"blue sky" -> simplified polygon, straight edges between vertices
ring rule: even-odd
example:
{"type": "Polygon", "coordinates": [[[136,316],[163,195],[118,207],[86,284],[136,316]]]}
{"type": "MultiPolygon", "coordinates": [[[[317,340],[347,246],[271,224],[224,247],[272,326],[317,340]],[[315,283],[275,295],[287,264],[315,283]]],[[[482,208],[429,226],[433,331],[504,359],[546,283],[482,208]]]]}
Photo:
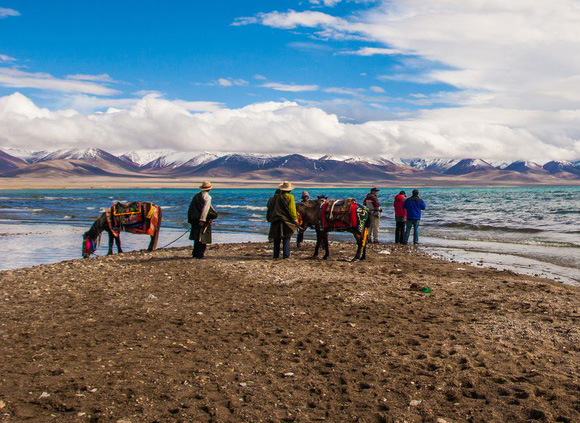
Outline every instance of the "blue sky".
{"type": "MultiPolygon", "coordinates": [[[[3,19],[0,24],[0,39],[10,41],[0,44],[1,53],[16,59],[10,64],[26,72],[44,72],[61,79],[76,75],[107,75],[111,81],[106,86],[117,91],[110,97],[137,96],[146,91],[156,91],[171,99],[220,102],[227,107],[241,107],[254,102],[289,100],[293,101],[324,102],[339,98],[360,101],[360,107],[370,108],[368,118],[416,110],[418,105],[407,102],[416,100],[416,94],[427,94],[454,89],[446,84],[384,80],[385,77],[402,71],[415,72],[397,57],[384,55],[364,56],[349,54],[364,47],[384,48],[380,43],[359,39],[333,40],[313,35],[316,31],[309,28],[294,28],[290,31],[261,25],[237,25],[240,18],[271,12],[273,5],[282,10],[331,12],[337,16],[353,16],[375,6],[374,2],[361,3],[345,2],[332,8],[299,1],[258,1],[244,2],[223,0],[208,2],[174,1],[102,1],[93,3],[73,1],[46,2],[42,1],[7,1],[2,6],[19,12],[18,16],[3,19]]],[[[33,99],[41,106],[53,107],[58,96],[52,97],[46,91],[22,86],[19,91],[33,99]]],[[[358,121],[368,119],[364,115],[356,112],[349,116],[349,109],[345,107],[341,119],[358,121]]],[[[13,87],[1,87],[0,94],[11,94],[13,87]]]]}
{"type": "Polygon", "coordinates": [[[96,146],[115,151],[160,148],[188,151],[218,150],[248,152],[443,157],[478,157],[526,159],[578,159],[580,153],[579,131],[575,124],[580,104],[580,59],[576,59],[579,43],[580,3],[574,0],[556,0],[548,4],[539,0],[514,0],[508,4],[498,0],[302,0],[254,1],[218,0],[210,2],[174,1],[34,1],[4,0],[0,2],[0,130],[0,147],[49,148],[96,146]]]}

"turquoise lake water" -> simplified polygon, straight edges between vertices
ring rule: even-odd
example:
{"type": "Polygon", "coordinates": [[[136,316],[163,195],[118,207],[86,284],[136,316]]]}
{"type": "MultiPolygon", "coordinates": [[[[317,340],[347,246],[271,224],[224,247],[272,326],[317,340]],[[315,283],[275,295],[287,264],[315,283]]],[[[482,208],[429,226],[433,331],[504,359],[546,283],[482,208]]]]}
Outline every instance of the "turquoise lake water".
{"type": "MultiPolygon", "coordinates": [[[[433,255],[462,262],[512,269],[520,272],[545,276],[568,283],[580,284],[580,187],[519,187],[515,188],[425,188],[419,193],[427,205],[421,224],[421,248],[433,255]]],[[[81,236],[101,213],[114,202],[149,201],[159,204],[163,209],[163,224],[158,246],[163,247],[188,229],[186,215],[190,200],[197,190],[179,189],[68,189],[64,190],[0,190],[0,269],[11,269],[80,258],[81,236]]],[[[219,216],[215,223],[215,242],[267,241],[266,202],[275,189],[213,189],[211,195],[219,216]]],[[[413,188],[381,189],[379,196],[383,209],[380,237],[382,243],[392,244],[394,239],[393,197],[402,189],[409,194],[413,188]]],[[[331,198],[353,197],[361,203],[368,190],[357,188],[324,189],[307,188],[313,199],[321,193],[331,198]]],[[[122,234],[125,251],[146,248],[148,237],[122,234]]],[[[336,240],[351,240],[351,235],[334,233],[331,237],[336,240]]],[[[106,235],[96,255],[106,255],[106,235]]],[[[171,246],[191,245],[185,236],[171,246]]],[[[298,199],[303,188],[296,188],[293,193],[298,199]]],[[[315,239],[312,232],[305,238],[315,239]]]]}

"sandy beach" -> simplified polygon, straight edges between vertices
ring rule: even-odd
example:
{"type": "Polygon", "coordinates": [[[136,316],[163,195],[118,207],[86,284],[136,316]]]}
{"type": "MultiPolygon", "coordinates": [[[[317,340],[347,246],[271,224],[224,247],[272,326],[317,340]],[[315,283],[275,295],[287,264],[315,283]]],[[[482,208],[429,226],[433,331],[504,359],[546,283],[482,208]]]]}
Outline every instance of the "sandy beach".
{"type": "Polygon", "coordinates": [[[0,421],[5,422],[280,422],[531,422],[580,422],[580,330],[580,288],[503,271],[471,267],[428,257],[419,251],[388,246],[370,246],[366,262],[347,261],[354,253],[353,243],[333,244],[329,261],[310,259],[312,244],[294,253],[290,260],[272,260],[269,243],[211,245],[204,260],[191,260],[189,247],[131,253],[0,272],[2,295],[0,306],[0,421]]]}

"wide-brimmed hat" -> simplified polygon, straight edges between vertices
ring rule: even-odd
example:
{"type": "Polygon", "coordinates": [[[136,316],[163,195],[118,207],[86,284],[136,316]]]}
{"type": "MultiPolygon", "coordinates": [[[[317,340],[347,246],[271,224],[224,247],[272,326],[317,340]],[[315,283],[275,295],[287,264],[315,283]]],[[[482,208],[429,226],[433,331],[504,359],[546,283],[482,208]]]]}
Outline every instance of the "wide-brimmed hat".
{"type": "Polygon", "coordinates": [[[288,192],[293,190],[294,188],[291,182],[287,181],[284,181],[283,183],[278,186],[278,188],[282,191],[286,191],[288,192]]]}
{"type": "Polygon", "coordinates": [[[373,188],[372,187],[370,191],[372,192],[375,191],[377,192],[380,191],[378,188],[374,187],[373,188]]]}
{"type": "Polygon", "coordinates": [[[208,191],[212,189],[212,185],[210,181],[203,181],[202,185],[198,188],[203,191],[208,191]]]}

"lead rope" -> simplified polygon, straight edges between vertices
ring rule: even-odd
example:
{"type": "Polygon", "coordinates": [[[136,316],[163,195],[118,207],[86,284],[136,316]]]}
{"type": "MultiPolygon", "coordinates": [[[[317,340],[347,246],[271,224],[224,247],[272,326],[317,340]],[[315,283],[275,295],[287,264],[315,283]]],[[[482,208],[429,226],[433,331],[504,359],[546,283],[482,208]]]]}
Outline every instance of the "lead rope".
{"type": "Polygon", "coordinates": [[[174,240],[166,245],[160,248],[163,249],[176,242],[177,241],[190,231],[188,228],[184,233],[174,240]]]}

